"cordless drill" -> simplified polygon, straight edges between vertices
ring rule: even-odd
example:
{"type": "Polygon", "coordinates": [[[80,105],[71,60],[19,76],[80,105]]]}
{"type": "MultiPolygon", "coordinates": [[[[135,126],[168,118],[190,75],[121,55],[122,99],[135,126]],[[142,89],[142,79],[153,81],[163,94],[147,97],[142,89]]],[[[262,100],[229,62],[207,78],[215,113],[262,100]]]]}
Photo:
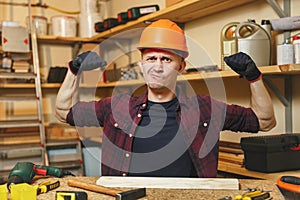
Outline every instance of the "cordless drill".
{"type": "Polygon", "coordinates": [[[33,179],[34,175],[52,176],[60,178],[67,175],[71,175],[74,176],[71,172],[58,168],[49,166],[37,165],[33,163],[29,162],[18,162],[9,173],[7,184],[7,188],[10,189],[10,184],[26,183],[30,184],[33,179]]]}

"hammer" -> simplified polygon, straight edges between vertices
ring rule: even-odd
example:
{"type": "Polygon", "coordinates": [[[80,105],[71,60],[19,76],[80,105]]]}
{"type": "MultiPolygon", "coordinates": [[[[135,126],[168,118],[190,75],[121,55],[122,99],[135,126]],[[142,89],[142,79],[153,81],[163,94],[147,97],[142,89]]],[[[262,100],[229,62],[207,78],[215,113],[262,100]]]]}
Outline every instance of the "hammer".
{"type": "Polygon", "coordinates": [[[72,179],[68,180],[68,185],[73,187],[77,187],[83,189],[90,190],[88,191],[98,192],[104,194],[110,195],[111,196],[115,196],[116,200],[133,200],[141,198],[145,196],[146,196],[146,190],[145,188],[141,188],[132,190],[125,191],[117,189],[111,188],[106,187],[98,185],[85,183],[83,182],[72,179]]]}

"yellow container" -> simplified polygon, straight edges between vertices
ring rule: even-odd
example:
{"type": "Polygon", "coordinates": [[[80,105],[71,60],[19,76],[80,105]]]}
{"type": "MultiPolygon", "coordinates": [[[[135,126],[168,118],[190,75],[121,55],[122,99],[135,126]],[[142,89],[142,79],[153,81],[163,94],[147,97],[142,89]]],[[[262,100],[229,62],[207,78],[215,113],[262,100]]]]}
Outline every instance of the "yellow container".
{"type": "Polygon", "coordinates": [[[7,200],[8,198],[8,192],[6,184],[2,184],[4,185],[0,185],[0,199],[3,200],[7,200]]]}
{"type": "Polygon", "coordinates": [[[26,183],[22,183],[20,184],[10,185],[11,196],[11,200],[36,200],[37,196],[37,192],[36,187],[30,185],[26,183]]]}

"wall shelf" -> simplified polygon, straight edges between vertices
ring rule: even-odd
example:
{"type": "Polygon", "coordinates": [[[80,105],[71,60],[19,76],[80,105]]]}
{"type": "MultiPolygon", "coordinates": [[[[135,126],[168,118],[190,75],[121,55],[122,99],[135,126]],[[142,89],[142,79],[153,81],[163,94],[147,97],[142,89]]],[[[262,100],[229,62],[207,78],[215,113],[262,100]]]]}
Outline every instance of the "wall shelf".
{"type": "MultiPolygon", "coordinates": [[[[206,17],[212,14],[218,13],[226,10],[253,2],[259,2],[256,0],[238,0],[240,1],[232,0],[185,0],[181,2],[142,17],[138,18],[137,20],[131,21],[123,25],[119,25],[108,30],[95,35],[90,39],[95,40],[102,38],[107,38],[126,30],[137,28],[145,27],[147,25],[144,21],[151,21],[160,19],[167,18],[176,22],[182,23],[191,21],[202,17],[206,17]]],[[[124,35],[124,37],[130,38],[133,36],[124,35]]]]}
{"type": "MultiPolygon", "coordinates": [[[[229,78],[236,77],[240,76],[231,70],[223,70],[225,71],[207,72],[199,72],[184,74],[178,79],[179,81],[183,80],[192,81],[203,80],[209,78],[229,78]]],[[[300,64],[289,64],[291,65],[280,66],[276,66],[278,65],[259,67],[259,68],[263,74],[268,75],[300,75],[300,64]]],[[[99,88],[109,88],[117,86],[131,86],[145,83],[141,80],[128,80],[126,81],[122,81],[106,83],[100,82],[97,86],[99,88]]],[[[19,89],[17,88],[23,89],[28,88],[26,89],[35,88],[34,84],[17,83],[13,84],[0,83],[0,88],[13,89],[19,89]]],[[[51,89],[60,88],[61,84],[59,83],[43,83],[41,88],[47,89],[51,89]]],[[[93,88],[96,86],[86,84],[81,84],[81,88],[93,88]]]]}
{"type": "MultiPolygon", "coordinates": [[[[99,43],[105,39],[130,29],[145,27],[147,24],[144,22],[148,21],[159,20],[157,19],[167,18],[174,21],[179,23],[183,23],[187,22],[204,17],[230,9],[250,3],[257,2],[257,0],[238,0],[240,1],[232,0],[185,0],[181,2],[160,10],[156,12],[143,16],[135,20],[127,22],[126,24],[119,25],[103,32],[97,34],[89,38],[71,37],[66,37],[47,35],[41,35],[37,37],[38,41],[44,44],[64,44],[69,45],[79,43],[99,43]]],[[[134,36],[132,35],[125,34],[120,36],[126,39],[132,38],[134,36]]]]}

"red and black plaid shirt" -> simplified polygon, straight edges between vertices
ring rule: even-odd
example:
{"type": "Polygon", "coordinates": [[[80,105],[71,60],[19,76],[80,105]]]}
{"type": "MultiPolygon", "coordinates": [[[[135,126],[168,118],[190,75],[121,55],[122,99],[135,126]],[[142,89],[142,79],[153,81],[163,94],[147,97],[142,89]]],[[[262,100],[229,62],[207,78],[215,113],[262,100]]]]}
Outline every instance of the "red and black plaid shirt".
{"type": "MultiPolygon", "coordinates": [[[[204,95],[196,95],[188,98],[184,95],[177,95],[178,100],[177,119],[182,133],[184,133],[186,144],[189,145],[189,153],[199,177],[215,177],[217,173],[218,157],[218,144],[220,131],[227,130],[245,132],[258,132],[259,128],[258,119],[251,109],[236,105],[230,105],[216,100],[204,95]]],[[[147,92],[140,96],[134,97],[126,94],[122,94],[96,101],[88,102],[79,102],[71,108],[67,116],[67,122],[72,125],[81,126],[99,126],[103,127],[102,152],[102,175],[113,176],[123,176],[127,174],[129,169],[133,140],[136,128],[142,118],[142,111],[147,107],[147,92]]]]}

